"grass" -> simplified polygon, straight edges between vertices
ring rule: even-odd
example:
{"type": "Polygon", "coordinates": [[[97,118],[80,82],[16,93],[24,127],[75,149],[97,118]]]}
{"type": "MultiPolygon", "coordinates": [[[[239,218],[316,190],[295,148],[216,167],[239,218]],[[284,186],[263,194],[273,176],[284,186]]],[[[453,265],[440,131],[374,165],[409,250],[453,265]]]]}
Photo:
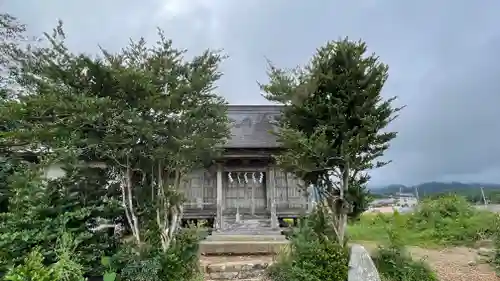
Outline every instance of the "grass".
{"type": "Polygon", "coordinates": [[[398,232],[404,245],[418,246],[422,247],[431,248],[443,246],[472,246],[479,241],[491,238],[497,231],[493,222],[497,220],[498,214],[483,210],[478,210],[466,202],[463,198],[455,196],[448,196],[435,200],[424,201],[417,212],[401,214],[397,213],[391,214],[371,214],[367,213],[362,215],[358,221],[348,226],[348,234],[351,241],[368,241],[380,243],[388,242],[388,227],[398,232]]]}
{"type": "Polygon", "coordinates": [[[381,243],[385,243],[389,242],[388,227],[394,227],[401,235],[405,245],[421,246],[428,248],[433,248],[439,246],[439,244],[432,240],[427,239],[428,235],[425,231],[416,231],[407,227],[406,226],[411,218],[411,214],[399,214],[363,214],[360,219],[360,220],[353,224],[349,225],[347,233],[351,241],[367,241],[381,243]]]}

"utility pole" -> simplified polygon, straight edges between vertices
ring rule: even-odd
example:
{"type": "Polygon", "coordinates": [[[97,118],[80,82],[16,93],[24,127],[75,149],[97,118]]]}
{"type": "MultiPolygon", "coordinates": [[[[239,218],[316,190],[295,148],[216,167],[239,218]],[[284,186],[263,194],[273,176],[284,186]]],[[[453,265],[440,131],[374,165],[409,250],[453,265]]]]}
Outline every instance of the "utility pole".
{"type": "Polygon", "coordinates": [[[480,188],[483,200],[485,207],[487,207],[487,203],[488,204],[485,196],[483,187],[481,186],[480,188]]]}
{"type": "Polygon", "coordinates": [[[415,192],[415,194],[417,202],[419,202],[419,198],[418,187],[417,185],[414,186],[415,192]]]}
{"type": "Polygon", "coordinates": [[[400,186],[399,191],[399,200],[398,204],[400,208],[403,204],[402,205],[403,200],[402,193],[402,186],[400,186]]]}

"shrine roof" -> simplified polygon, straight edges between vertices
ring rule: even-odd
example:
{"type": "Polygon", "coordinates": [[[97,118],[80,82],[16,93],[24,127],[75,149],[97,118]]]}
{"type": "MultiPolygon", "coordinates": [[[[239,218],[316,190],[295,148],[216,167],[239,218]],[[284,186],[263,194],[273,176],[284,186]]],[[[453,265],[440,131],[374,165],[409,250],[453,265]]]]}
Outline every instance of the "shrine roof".
{"type": "Polygon", "coordinates": [[[273,123],[280,114],[282,106],[276,105],[229,105],[228,110],[228,116],[232,123],[231,132],[231,138],[225,146],[227,148],[275,148],[280,146],[276,140],[276,136],[271,133],[277,129],[273,124],[273,123]]]}

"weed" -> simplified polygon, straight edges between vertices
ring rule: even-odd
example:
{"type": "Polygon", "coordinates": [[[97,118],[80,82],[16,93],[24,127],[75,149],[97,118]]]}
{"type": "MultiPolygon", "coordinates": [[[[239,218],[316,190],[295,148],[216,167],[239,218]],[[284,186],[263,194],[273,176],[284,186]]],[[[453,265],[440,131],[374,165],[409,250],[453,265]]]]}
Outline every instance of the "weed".
{"type": "Polygon", "coordinates": [[[389,227],[386,229],[389,241],[385,246],[379,246],[376,254],[373,258],[380,275],[383,277],[383,280],[392,281],[436,281],[438,280],[435,274],[423,260],[415,261],[413,259],[406,249],[401,235],[397,231],[397,227],[389,227]]]}

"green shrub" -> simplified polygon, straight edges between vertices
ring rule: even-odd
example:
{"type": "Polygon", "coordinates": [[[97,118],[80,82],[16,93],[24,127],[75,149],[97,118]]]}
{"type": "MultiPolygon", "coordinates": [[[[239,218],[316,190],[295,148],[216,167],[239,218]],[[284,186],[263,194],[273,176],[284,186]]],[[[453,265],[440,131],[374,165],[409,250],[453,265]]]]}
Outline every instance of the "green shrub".
{"type": "Polygon", "coordinates": [[[374,261],[378,269],[379,273],[385,280],[396,281],[436,281],[438,280],[436,276],[424,261],[414,261],[411,257],[402,255],[404,254],[390,249],[380,248],[375,258],[374,256],[374,261]]]}
{"type": "Polygon", "coordinates": [[[106,196],[100,190],[104,190],[101,185],[97,187],[91,187],[88,183],[101,184],[103,179],[87,169],[75,170],[68,170],[65,177],[47,182],[42,179],[38,171],[40,166],[25,165],[23,169],[15,171],[9,179],[9,186],[11,190],[7,212],[0,213],[0,275],[5,272],[7,268],[21,264],[24,259],[35,246],[39,247],[41,253],[47,263],[54,263],[56,258],[54,247],[58,238],[65,232],[69,232],[79,242],[74,252],[83,266],[85,273],[95,276],[103,273],[100,263],[101,256],[108,255],[115,251],[118,244],[114,236],[104,231],[90,231],[89,224],[97,217],[105,218],[113,216],[109,213],[116,208],[111,200],[106,200],[106,196]],[[91,189],[100,189],[94,193],[91,189]],[[96,181],[98,177],[102,181],[96,181]]]}
{"type": "Polygon", "coordinates": [[[5,276],[3,280],[10,281],[22,281],[26,280],[35,281],[50,281],[57,280],[54,275],[55,275],[52,269],[44,265],[44,258],[39,249],[35,249],[25,258],[23,263],[9,270],[5,276]]]}
{"type": "Polygon", "coordinates": [[[417,212],[412,216],[408,226],[416,231],[426,231],[427,238],[442,244],[471,244],[476,241],[489,237],[494,234],[494,225],[491,223],[497,215],[491,212],[478,210],[462,197],[455,195],[447,195],[434,200],[425,200],[420,206],[417,212]]]}
{"type": "Polygon", "coordinates": [[[492,263],[498,276],[500,276],[500,217],[497,217],[494,224],[495,226],[495,230],[494,241],[493,239],[495,250],[495,254],[493,258],[492,263]]]}
{"type": "Polygon", "coordinates": [[[113,268],[118,272],[119,280],[126,281],[169,281],[173,280],[180,281],[191,281],[200,274],[199,260],[198,256],[199,242],[199,232],[197,228],[188,228],[180,230],[173,243],[167,252],[163,252],[157,244],[145,244],[140,247],[130,245],[126,245],[112,259],[113,268]]]}
{"type": "Polygon", "coordinates": [[[414,261],[405,248],[403,240],[395,228],[389,227],[387,231],[389,238],[389,243],[384,246],[380,246],[376,254],[373,258],[380,275],[386,280],[395,281],[438,281],[437,277],[423,260],[414,261]]]}
{"type": "Polygon", "coordinates": [[[24,259],[23,263],[10,269],[4,277],[5,281],[85,281],[83,267],[75,260],[74,249],[75,244],[70,234],[65,233],[60,240],[59,239],[56,248],[57,258],[55,263],[47,265],[43,255],[38,247],[34,248],[24,259]]]}
{"type": "Polygon", "coordinates": [[[335,237],[329,237],[321,233],[317,233],[314,227],[318,225],[318,221],[310,218],[305,220],[301,220],[300,226],[291,237],[291,243],[289,251],[281,255],[279,260],[268,269],[268,276],[274,281],[343,281],[347,280],[349,256],[348,247],[343,247],[337,243],[335,237]]]}

